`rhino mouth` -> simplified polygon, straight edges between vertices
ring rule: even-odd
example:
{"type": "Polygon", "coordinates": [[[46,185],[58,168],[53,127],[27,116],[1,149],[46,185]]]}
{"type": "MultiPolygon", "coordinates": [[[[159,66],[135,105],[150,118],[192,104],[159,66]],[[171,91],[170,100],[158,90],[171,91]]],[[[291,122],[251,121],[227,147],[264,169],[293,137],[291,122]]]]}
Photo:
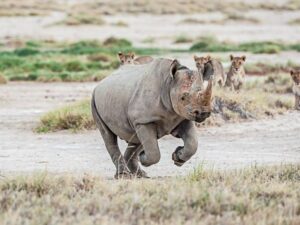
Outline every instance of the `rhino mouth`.
{"type": "Polygon", "coordinates": [[[201,113],[195,117],[195,121],[199,123],[203,122],[203,121],[209,117],[210,117],[211,113],[209,112],[203,112],[201,113]]]}

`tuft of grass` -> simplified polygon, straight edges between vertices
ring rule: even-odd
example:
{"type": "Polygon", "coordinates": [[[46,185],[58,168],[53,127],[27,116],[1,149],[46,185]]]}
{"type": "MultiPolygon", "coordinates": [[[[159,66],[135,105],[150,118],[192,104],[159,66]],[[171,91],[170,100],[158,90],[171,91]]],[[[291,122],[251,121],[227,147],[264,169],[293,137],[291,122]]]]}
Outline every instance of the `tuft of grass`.
{"type": "Polygon", "coordinates": [[[112,23],[113,26],[124,27],[128,27],[128,24],[125,22],[120,20],[114,23],[112,23]]]}
{"type": "Polygon", "coordinates": [[[90,100],[84,100],[61,108],[50,112],[46,114],[41,118],[40,123],[36,129],[36,131],[40,133],[54,131],[70,129],[74,131],[82,129],[90,129],[94,128],[94,123],[92,119],[90,107],[90,100]]]}
{"type": "Polygon", "coordinates": [[[288,22],[288,24],[293,25],[300,25],[300,18],[295,18],[297,19],[294,19],[288,22]]]}
{"type": "Polygon", "coordinates": [[[15,224],[115,224],[200,224],[215,224],[219,221],[228,224],[271,224],[275,223],[279,225],[290,224],[298,224],[300,215],[300,164],[295,165],[259,166],[225,171],[200,168],[196,168],[193,173],[185,177],[161,179],[106,180],[100,177],[87,174],[78,176],[59,174],[38,173],[31,175],[11,175],[0,180],[0,190],[2,194],[0,198],[0,216],[2,225],[15,224]]]}
{"type": "Polygon", "coordinates": [[[113,47],[111,46],[116,47],[121,47],[119,48],[126,47],[132,47],[132,43],[129,41],[125,39],[121,38],[121,39],[113,37],[110,37],[106,39],[103,43],[104,46],[113,47]]]}
{"type": "Polygon", "coordinates": [[[189,43],[193,42],[193,39],[184,35],[180,35],[176,37],[174,41],[174,43],[178,44],[181,43],[189,43]]]}
{"type": "Polygon", "coordinates": [[[225,20],[234,21],[239,21],[251,23],[256,24],[260,23],[260,21],[258,19],[250,17],[247,17],[241,14],[233,13],[228,13],[226,16],[225,20]]]}
{"type": "Polygon", "coordinates": [[[104,25],[106,22],[98,15],[93,15],[88,13],[82,12],[71,12],[73,13],[69,13],[65,19],[55,24],[61,25],[61,24],[70,26],[89,25],[104,25]]]}

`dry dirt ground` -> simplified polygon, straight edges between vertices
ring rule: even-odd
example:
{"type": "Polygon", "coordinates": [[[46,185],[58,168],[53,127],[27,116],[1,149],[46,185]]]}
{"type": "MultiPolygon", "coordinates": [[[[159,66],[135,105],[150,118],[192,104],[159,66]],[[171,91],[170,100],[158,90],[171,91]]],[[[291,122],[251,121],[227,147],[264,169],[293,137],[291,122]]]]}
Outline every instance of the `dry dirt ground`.
{"type": "MultiPolygon", "coordinates": [[[[12,82],[7,85],[0,86],[0,174],[15,172],[19,173],[40,170],[46,170],[50,172],[89,173],[96,174],[106,177],[111,177],[114,173],[114,168],[98,131],[89,131],[77,133],[63,132],[44,134],[37,134],[32,131],[36,125],[41,114],[64,104],[90,96],[92,90],[96,83],[16,83],[12,82]]],[[[300,112],[290,112],[270,120],[263,120],[237,124],[228,124],[224,126],[203,129],[199,129],[199,146],[197,154],[180,169],[172,164],[171,155],[177,145],[182,145],[181,141],[170,136],[165,137],[159,142],[162,155],[161,162],[146,169],[150,176],[154,177],[165,176],[175,176],[188,173],[199,164],[203,164],[208,167],[225,168],[234,168],[242,166],[257,164],[272,164],[296,162],[300,163],[300,112]]],[[[125,147],[125,143],[121,142],[122,151],[125,147]]]]}

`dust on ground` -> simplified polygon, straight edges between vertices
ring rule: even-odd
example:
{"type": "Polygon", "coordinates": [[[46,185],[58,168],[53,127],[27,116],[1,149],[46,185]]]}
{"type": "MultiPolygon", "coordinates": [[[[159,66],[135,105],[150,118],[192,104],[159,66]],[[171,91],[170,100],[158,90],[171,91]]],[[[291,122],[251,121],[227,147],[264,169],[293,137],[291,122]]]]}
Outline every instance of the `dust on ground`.
{"type": "MultiPolygon", "coordinates": [[[[115,169],[106,150],[102,139],[98,131],[88,131],[76,133],[66,132],[61,132],[46,134],[35,134],[33,130],[39,119],[40,115],[59,106],[84,98],[90,97],[92,90],[97,83],[42,83],[20,82],[12,82],[0,87],[0,173],[23,172],[30,172],[40,170],[45,170],[50,172],[89,173],[96,174],[106,177],[112,177],[115,169]]],[[[163,176],[176,176],[185,174],[193,170],[197,165],[202,164],[208,167],[224,168],[234,168],[256,164],[271,164],[300,162],[300,113],[292,111],[284,115],[271,119],[236,124],[227,124],[221,127],[199,128],[199,145],[197,154],[182,167],[176,167],[171,160],[171,154],[178,145],[182,145],[182,141],[171,136],[166,136],[159,141],[162,157],[159,163],[146,169],[150,176],[154,177],[163,176]]],[[[124,151],[126,144],[120,140],[120,148],[124,151]]]]}

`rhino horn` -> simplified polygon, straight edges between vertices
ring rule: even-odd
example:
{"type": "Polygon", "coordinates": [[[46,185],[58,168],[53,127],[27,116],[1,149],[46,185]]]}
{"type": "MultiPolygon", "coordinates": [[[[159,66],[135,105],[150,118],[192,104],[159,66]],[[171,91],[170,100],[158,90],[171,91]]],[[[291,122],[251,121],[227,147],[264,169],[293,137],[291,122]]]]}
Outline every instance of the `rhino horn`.
{"type": "Polygon", "coordinates": [[[212,88],[213,84],[211,83],[213,83],[212,79],[209,79],[208,84],[205,91],[204,96],[204,101],[206,105],[210,103],[212,94],[212,88]]]}

